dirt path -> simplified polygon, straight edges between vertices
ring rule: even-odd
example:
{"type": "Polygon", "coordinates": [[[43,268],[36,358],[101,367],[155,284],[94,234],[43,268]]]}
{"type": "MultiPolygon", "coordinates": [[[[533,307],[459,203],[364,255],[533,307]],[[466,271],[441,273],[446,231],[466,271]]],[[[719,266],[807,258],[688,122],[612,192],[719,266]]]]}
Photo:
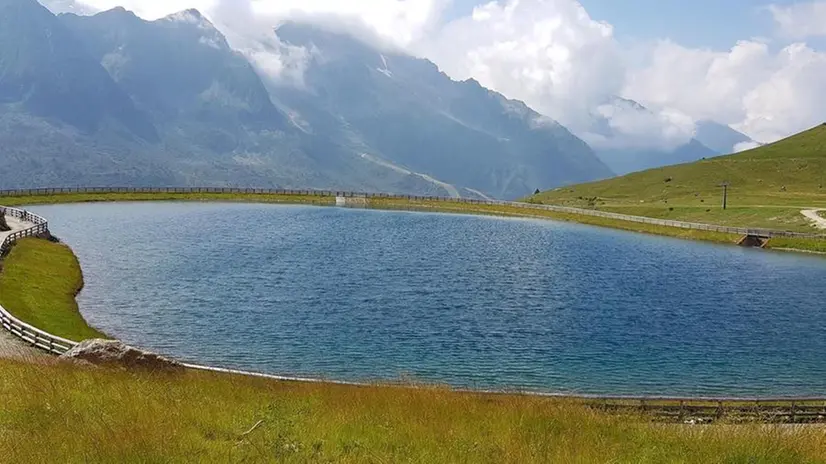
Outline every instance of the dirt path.
{"type": "Polygon", "coordinates": [[[11,230],[7,232],[0,232],[0,243],[2,243],[5,238],[12,233],[32,226],[34,225],[20,220],[14,217],[6,216],[6,221],[11,230]]]}
{"type": "Polygon", "coordinates": [[[27,345],[12,335],[4,329],[0,329],[0,359],[29,359],[46,358],[49,356],[44,352],[27,345]]]}
{"type": "Polygon", "coordinates": [[[817,213],[821,211],[826,211],[826,209],[811,209],[800,211],[804,216],[814,223],[815,227],[822,229],[826,229],[826,219],[817,213]]]}

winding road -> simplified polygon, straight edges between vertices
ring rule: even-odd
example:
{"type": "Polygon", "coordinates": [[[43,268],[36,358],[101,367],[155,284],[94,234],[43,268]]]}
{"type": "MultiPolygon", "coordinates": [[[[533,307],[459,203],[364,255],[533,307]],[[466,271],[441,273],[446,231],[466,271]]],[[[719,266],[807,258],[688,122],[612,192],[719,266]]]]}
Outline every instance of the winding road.
{"type": "Polygon", "coordinates": [[[826,211],[826,209],[812,209],[800,211],[802,214],[814,223],[815,227],[822,229],[826,229],[826,218],[825,218],[817,213],[822,211],[826,211]]]}

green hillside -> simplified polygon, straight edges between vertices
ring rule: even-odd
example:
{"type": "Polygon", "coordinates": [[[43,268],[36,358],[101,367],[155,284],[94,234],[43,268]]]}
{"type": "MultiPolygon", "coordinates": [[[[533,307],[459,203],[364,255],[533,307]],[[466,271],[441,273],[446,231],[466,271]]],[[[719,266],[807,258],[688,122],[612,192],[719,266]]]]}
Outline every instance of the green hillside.
{"type": "Polygon", "coordinates": [[[560,188],[542,193],[528,199],[533,202],[590,208],[636,215],[746,227],[761,227],[799,231],[814,231],[813,225],[800,213],[805,208],[826,208],[826,123],[778,142],[741,153],[691,163],[648,170],[602,181],[560,188]],[[723,182],[728,182],[728,210],[722,210],[723,182]]]}

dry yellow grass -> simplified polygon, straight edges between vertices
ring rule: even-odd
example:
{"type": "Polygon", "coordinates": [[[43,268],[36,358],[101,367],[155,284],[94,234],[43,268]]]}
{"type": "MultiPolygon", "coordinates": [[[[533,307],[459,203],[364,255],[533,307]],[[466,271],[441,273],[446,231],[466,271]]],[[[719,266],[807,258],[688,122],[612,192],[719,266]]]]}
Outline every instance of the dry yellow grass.
{"type": "Polygon", "coordinates": [[[570,463],[613,462],[644,463],[683,462],[722,463],[775,463],[826,462],[826,435],[821,427],[794,428],[759,425],[684,426],[652,423],[641,416],[609,416],[568,400],[535,397],[460,393],[438,388],[364,387],[284,382],[199,372],[170,375],[83,368],[71,365],[38,365],[0,360],[0,445],[4,462],[366,462],[570,463]]]}

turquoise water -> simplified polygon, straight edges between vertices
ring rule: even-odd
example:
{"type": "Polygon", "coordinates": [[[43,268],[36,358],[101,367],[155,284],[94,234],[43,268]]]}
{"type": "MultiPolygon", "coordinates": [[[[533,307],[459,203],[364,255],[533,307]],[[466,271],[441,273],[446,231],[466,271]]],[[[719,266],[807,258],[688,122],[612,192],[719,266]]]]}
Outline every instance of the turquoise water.
{"type": "Polygon", "coordinates": [[[826,395],[826,259],[693,242],[548,221],[314,207],[243,204],[122,203],[43,206],[31,209],[49,218],[53,232],[74,248],[83,265],[87,285],[78,301],[91,324],[127,342],[193,362],[279,374],[355,381],[408,379],[477,388],[514,388],[549,392],[694,395],[826,395]]]}

